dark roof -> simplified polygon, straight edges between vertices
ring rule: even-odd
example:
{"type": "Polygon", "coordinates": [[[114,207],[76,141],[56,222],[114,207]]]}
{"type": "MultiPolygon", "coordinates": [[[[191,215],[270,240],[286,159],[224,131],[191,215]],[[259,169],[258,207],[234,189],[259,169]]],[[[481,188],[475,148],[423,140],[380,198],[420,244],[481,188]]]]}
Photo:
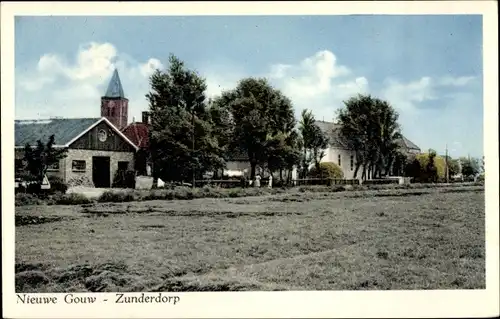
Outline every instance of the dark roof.
{"type": "Polygon", "coordinates": [[[149,147],[149,129],[146,123],[135,122],[130,124],[122,130],[122,133],[131,141],[140,148],[145,148],[149,147]]]}
{"type": "Polygon", "coordinates": [[[65,145],[87,129],[93,124],[102,118],[68,118],[66,119],[32,120],[15,120],[15,146],[24,146],[28,143],[31,145],[36,145],[38,139],[45,143],[51,135],[55,135],[55,145],[65,145]]]}
{"type": "Polygon", "coordinates": [[[113,73],[112,77],[109,83],[106,93],[104,97],[111,98],[125,98],[124,92],[120,79],[117,69],[115,69],[113,73]]]}
{"type": "MultiPolygon", "coordinates": [[[[346,140],[342,135],[340,130],[341,126],[332,122],[316,121],[316,123],[320,128],[327,136],[329,139],[329,143],[331,147],[334,147],[348,149],[348,144],[346,140]]],[[[403,149],[416,150],[420,151],[419,147],[408,139],[402,135],[402,138],[397,140],[398,145],[403,149]]]]}
{"type": "Polygon", "coordinates": [[[402,136],[402,138],[398,140],[398,145],[401,147],[406,148],[412,150],[416,150],[420,151],[420,148],[415,144],[411,141],[406,138],[407,137],[402,136]]]}
{"type": "Polygon", "coordinates": [[[327,137],[329,141],[329,145],[332,147],[348,149],[347,142],[345,139],[342,135],[340,129],[341,129],[340,125],[336,124],[332,122],[318,121],[314,122],[323,132],[327,137]]]}

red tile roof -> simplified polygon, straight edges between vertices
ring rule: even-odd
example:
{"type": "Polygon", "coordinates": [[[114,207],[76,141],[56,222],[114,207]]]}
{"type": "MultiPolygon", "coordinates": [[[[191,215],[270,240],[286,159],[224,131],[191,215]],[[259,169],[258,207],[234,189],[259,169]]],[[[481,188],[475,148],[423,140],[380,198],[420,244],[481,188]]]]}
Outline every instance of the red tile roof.
{"type": "Polygon", "coordinates": [[[123,129],[122,133],[136,145],[140,148],[149,148],[149,127],[144,123],[135,122],[137,123],[132,123],[123,129]]]}

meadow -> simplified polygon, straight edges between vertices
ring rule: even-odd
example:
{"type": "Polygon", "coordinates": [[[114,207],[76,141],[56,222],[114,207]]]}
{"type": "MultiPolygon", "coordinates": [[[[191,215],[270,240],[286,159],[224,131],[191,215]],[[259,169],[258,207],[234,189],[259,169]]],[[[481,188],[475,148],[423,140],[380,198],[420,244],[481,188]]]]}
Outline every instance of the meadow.
{"type": "Polygon", "coordinates": [[[485,289],[484,186],[470,185],[412,189],[373,189],[344,192],[331,192],[324,188],[313,191],[290,190],[279,193],[248,197],[206,198],[117,202],[95,202],[79,205],[26,205],[16,207],[15,248],[16,292],[109,292],[285,290],[376,290],[399,289],[485,289]]]}

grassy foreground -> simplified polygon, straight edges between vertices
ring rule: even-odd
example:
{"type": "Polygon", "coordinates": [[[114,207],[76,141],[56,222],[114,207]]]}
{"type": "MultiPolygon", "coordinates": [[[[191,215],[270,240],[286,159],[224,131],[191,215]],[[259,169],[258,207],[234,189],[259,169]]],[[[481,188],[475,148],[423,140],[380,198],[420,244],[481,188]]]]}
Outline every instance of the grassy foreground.
{"type": "Polygon", "coordinates": [[[152,291],[307,290],[414,289],[477,289],[485,287],[484,186],[469,186],[456,188],[403,189],[342,192],[303,192],[239,198],[147,201],[118,203],[97,203],[70,206],[46,205],[16,207],[16,292],[152,291]]]}

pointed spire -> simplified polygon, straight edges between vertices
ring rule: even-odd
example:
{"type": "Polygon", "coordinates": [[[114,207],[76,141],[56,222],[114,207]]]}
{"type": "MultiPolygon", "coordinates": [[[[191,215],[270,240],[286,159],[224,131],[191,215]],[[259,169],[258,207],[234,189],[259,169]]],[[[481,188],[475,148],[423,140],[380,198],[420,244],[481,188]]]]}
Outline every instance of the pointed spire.
{"type": "Polygon", "coordinates": [[[110,81],[106,92],[105,97],[112,98],[125,98],[124,92],[123,89],[117,69],[115,69],[113,73],[112,77],[110,81]]]}

